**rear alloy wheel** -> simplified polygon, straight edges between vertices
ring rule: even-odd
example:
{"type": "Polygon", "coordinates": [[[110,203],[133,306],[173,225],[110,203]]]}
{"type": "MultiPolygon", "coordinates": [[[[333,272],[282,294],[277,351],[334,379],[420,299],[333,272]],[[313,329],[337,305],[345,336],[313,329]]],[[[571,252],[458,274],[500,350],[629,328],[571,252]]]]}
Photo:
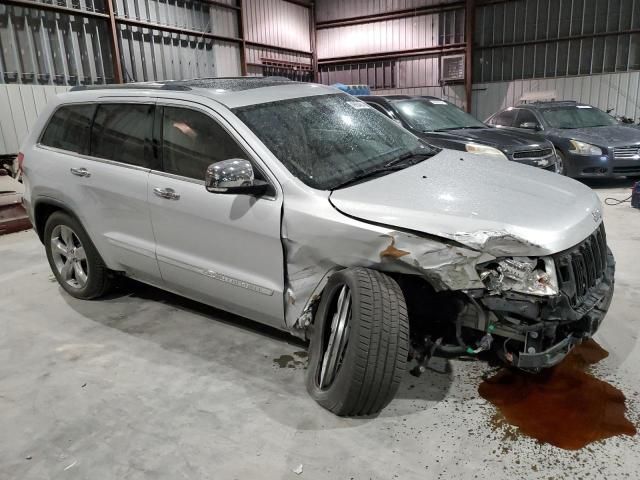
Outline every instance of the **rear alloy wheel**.
{"type": "Polygon", "coordinates": [[[332,276],[324,290],[314,321],[310,344],[309,367],[307,373],[307,389],[312,397],[325,408],[340,416],[355,416],[376,414],[392,400],[406,371],[408,351],[409,326],[403,293],[394,279],[380,272],[364,268],[353,268],[338,272],[332,276]]]}
{"type": "Polygon", "coordinates": [[[56,211],[48,218],[45,226],[44,235],[45,248],[50,266],[56,278],[63,289],[76,298],[91,299],[103,295],[108,289],[110,285],[110,274],[102,259],[85,231],[76,219],[61,211],[56,211]]]}
{"type": "Polygon", "coordinates": [[[69,227],[65,225],[57,225],[52,232],[52,236],[50,240],[53,260],[58,274],[71,288],[81,289],[87,284],[89,270],[85,250],[77,234],[69,227]]]}

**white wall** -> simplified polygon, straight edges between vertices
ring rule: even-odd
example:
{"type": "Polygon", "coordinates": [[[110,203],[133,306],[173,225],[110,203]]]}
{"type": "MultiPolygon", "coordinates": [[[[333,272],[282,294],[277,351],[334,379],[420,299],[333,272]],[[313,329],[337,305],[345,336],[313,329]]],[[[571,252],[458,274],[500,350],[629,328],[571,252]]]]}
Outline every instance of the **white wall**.
{"type": "Polygon", "coordinates": [[[49,100],[57,94],[67,91],[70,87],[56,86],[24,85],[8,85],[0,84],[0,155],[11,154],[17,154],[20,144],[49,100]]]}
{"type": "Polygon", "coordinates": [[[604,110],[613,108],[615,114],[628,116],[637,120],[640,116],[640,72],[631,72],[571,77],[563,77],[544,79],[534,79],[482,84],[474,84],[473,101],[473,112],[481,121],[501,109],[518,104],[523,94],[528,92],[557,91],[557,100],[574,100],[590,104],[604,110]]]}

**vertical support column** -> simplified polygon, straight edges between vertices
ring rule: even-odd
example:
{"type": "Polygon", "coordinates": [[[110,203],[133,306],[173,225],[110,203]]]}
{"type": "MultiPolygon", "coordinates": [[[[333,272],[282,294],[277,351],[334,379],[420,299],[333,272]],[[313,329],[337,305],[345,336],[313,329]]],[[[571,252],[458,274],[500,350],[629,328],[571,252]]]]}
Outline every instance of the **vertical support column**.
{"type": "Polygon", "coordinates": [[[475,20],[476,0],[466,0],[465,15],[465,41],[466,45],[465,50],[465,81],[466,103],[466,111],[470,113],[472,109],[473,91],[473,46],[475,26],[475,20]]]}
{"type": "Polygon", "coordinates": [[[115,82],[118,83],[123,83],[123,73],[120,52],[118,41],[115,15],[113,7],[113,0],[105,0],[106,5],[109,18],[108,20],[109,24],[109,37],[113,58],[115,82]]]}
{"type": "Polygon", "coordinates": [[[310,21],[310,41],[311,59],[312,75],[312,79],[315,83],[319,81],[319,77],[316,46],[317,40],[316,22],[315,15],[315,2],[312,2],[309,9],[310,21]]]}
{"type": "Polygon", "coordinates": [[[244,0],[237,0],[237,5],[239,8],[237,17],[238,19],[238,35],[241,40],[240,45],[241,76],[245,76],[249,73],[247,72],[246,49],[246,45],[244,27],[244,0]]]}

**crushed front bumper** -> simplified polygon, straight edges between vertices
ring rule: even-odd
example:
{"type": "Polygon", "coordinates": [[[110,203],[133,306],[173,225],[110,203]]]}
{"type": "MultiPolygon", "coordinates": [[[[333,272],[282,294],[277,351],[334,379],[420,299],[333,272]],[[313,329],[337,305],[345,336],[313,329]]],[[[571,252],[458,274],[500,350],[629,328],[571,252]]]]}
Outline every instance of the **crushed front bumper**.
{"type": "Polygon", "coordinates": [[[574,346],[593,336],[599,328],[609,308],[614,292],[615,261],[611,252],[607,250],[606,265],[601,281],[588,291],[581,303],[577,305],[564,290],[559,296],[544,299],[506,293],[499,296],[486,296],[479,299],[495,321],[491,328],[496,334],[504,339],[503,347],[501,351],[506,361],[516,367],[529,370],[537,370],[553,366],[561,362],[574,346]]]}

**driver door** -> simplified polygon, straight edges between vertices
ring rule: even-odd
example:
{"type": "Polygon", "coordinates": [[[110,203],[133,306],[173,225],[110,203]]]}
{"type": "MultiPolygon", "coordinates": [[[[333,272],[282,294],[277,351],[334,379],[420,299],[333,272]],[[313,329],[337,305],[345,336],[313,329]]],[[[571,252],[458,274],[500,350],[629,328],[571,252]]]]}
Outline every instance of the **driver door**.
{"type": "Polygon", "coordinates": [[[280,234],[282,195],[256,197],[248,195],[210,193],[204,188],[205,169],[212,163],[233,158],[241,158],[251,161],[257,178],[266,180],[254,158],[248,154],[248,145],[234,135],[230,126],[212,110],[198,104],[176,101],[172,103],[158,103],[155,132],[156,147],[162,160],[160,171],[150,171],[148,195],[152,222],[156,243],[156,254],[162,278],[167,288],[191,298],[249,318],[281,328],[284,326],[284,268],[283,251],[280,234]]]}

